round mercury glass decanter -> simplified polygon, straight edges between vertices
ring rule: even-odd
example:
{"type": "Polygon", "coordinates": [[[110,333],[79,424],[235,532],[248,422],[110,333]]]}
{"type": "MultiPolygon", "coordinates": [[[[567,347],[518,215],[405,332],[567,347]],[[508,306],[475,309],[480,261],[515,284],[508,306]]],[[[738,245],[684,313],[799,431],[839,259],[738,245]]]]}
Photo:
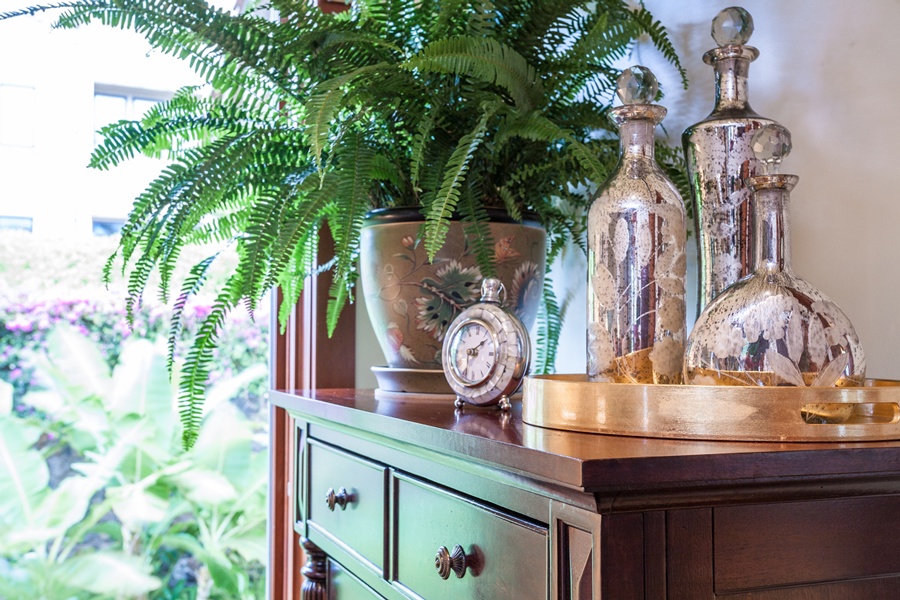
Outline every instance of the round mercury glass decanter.
{"type": "Polygon", "coordinates": [[[751,191],[754,211],[753,245],[754,249],[753,272],[728,288],[708,305],[697,321],[689,339],[685,359],[685,381],[690,384],[715,385],[805,386],[820,387],[862,385],[865,374],[865,356],[857,334],[844,312],[819,290],[794,274],[791,267],[788,204],[790,193],[798,181],[797,175],[777,174],[779,161],[790,152],[790,133],[781,125],[767,125],[752,138],[751,145],[765,165],[767,174],[748,178],[746,183],[751,191]]]}
{"type": "Polygon", "coordinates": [[[658,91],[656,78],[647,68],[637,66],[624,70],[618,81],[617,92],[624,105],[610,110],[610,116],[619,129],[621,154],[619,162],[591,205],[588,218],[588,300],[587,371],[591,381],[643,383],[681,383],[685,335],[684,277],[685,273],[685,214],[682,200],[675,187],[656,163],[654,156],[654,131],[666,114],[666,108],[651,103],[658,91]]]}
{"type": "Polygon", "coordinates": [[[721,11],[712,22],[712,36],[719,47],[707,52],[702,59],[715,70],[715,104],[712,113],[704,120],[687,128],[682,137],[692,195],[699,261],[698,313],[725,288],[750,272],[751,261],[750,246],[751,215],[748,200],[751,192],[744,185],[745,178],[761,173],[760,165],[750,147],[751,137],[762,127],[775,121],[755,114],[748,101],[748,65],[760,55],[757,49],[746,45],[753,31],[753,18],[744,8],[730,7],[721,11]]]}

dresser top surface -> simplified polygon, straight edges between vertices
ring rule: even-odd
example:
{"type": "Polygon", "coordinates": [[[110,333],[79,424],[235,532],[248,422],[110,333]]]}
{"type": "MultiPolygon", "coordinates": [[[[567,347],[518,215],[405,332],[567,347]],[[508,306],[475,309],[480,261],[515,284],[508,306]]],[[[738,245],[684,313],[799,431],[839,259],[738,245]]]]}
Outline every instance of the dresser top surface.
{"type": "Polygon", "coordinates": [[[620,492],[715,486],[806,481],[813,484],[818,479],[877,480],[896,480],[900,486],[900,442],[796,443],[726,442],[616,436],[562,431],[533,426],[521,421],[521,402],[515,402],[507,415],[493,408],[466,407],[458,411],[451,402],[404,402],[377,399],[373,390],[333,389],[290,393],[271,391],[271,402],[308,421],[392,440],[414,449],[418,447],[463,458],[588,491],[620,492]]]}

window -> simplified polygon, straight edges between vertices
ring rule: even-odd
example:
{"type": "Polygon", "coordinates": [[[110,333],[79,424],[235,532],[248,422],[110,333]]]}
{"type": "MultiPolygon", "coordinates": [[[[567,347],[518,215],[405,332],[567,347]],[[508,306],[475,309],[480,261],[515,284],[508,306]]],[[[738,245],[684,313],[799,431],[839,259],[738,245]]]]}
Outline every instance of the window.
{"type": "Polygon", "coordinates": [[[34,147],[35,125],[37,114],[35,103],[35,91],[33,87],[5,84],[0,84],[0,145],[24,147],[34,147]]]}
{"type": "Polygon", "coordinates": [[[155,105],[170,98],[171,94],[159,91],[113,86],[107,86],[96,84],[94,95],[94,144],[97,145],[102,142],[102,136],[97,132],[106,125],[122,120],[137,120],[141,118],[155,105]]]}
{"type": "Polygon", "coordinates": [[[92,218],[92,232],[94,236],[107,236],[119,234],[124,224],[123,219],[112,219],[92,218]]]}
{"type": "Polygon", "coordinates": [[[6,229],[21,230],[31,232],[33,228],[33,219],[28,217],[10,216],[4,216],[0,215],[0,230],[6,229]]]}

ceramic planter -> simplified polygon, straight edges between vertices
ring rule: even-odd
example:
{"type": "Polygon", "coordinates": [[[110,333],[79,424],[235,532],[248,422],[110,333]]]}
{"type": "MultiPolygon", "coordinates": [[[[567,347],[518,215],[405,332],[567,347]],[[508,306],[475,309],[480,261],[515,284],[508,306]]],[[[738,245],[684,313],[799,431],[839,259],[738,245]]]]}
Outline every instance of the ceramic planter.
{"type": "MultiPolygon", "coordinates": [[[[418,209],[379,209],[368,214],[361,236],[360,266],[362,291],[374,329],[389,366],[395,369],[440,370],[442,342],[448,326],[461,311],[479,299],[482,273],[462,222],[453,221],[445,243],[433,262],[428,262],[425,250],[418,236],[425,219],[418,209]]],[[[505,305],[513,309],[528,329],[534,324],[540,301],[545,269],[545,229],[536,221],[515,222],[501,211],[491,212],[491,232],[498,277],[508,290],[505,305]]]]}

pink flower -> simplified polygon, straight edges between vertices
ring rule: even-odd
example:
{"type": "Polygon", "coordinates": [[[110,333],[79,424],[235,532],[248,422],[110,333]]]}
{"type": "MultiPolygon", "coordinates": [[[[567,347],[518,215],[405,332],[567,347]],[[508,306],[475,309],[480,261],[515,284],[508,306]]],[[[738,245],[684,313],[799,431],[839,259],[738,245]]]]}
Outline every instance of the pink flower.
{"type": "Polygon", "coordinates": [[[396,322],[391,321],[388,325],[386,331],[387,340],[390,346],[395,353],[400,351],[400,349],[403,344],[403,334],[396,322]]]}
{"type": "Polygon", "coordinates": [[[414,237],[410,235],[408,235],[402,238],[401,242],[406,248],[411,249],[415,246],[416,241],[414,237]]]}
{"type": "Polygon", "coordinates": [[[25,315],[20,315],[6,323],[6,328],[10,331],[31,332],[33,329],[33,325],[25,315]]]}

